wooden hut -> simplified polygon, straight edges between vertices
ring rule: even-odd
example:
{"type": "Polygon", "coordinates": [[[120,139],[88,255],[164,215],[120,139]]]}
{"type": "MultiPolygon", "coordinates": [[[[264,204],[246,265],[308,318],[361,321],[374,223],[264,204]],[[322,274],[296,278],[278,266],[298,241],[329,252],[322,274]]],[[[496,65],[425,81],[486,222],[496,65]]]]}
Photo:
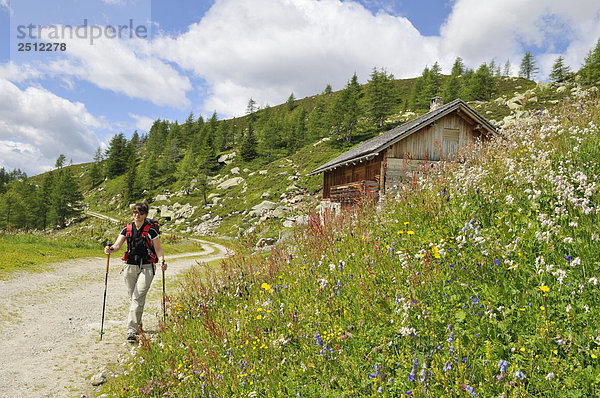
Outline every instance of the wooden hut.
{"type": "Polygon", "coordinates": [[[368,192],[377,195],[406,180],[417,166],[424,161],[437,161],[455,158],[460,149],[479,139],[484,140],[496,132],[495,127],[462,100],[458,99],[445,105],[439,96],[431,100],[431,108],[429,112],[358,145],[332,160],[312,171],[309,175],[324,174],[323,199],[338,202],[342,202],[356,198],[361,192],[368,192]]]}

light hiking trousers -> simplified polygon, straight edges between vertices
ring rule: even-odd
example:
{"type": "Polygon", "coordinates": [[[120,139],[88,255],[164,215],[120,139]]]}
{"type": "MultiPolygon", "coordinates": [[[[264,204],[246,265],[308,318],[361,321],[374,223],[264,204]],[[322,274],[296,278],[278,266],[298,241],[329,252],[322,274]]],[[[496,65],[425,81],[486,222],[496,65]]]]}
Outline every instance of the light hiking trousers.
{"type": "Polygon", "coordinates": [[[138,328],[142,329],[142,317],[147,293],[154,277],[154,273],[152,264],[142,264],[141,269],[139,265],[131,264],[124,264],[123,272],[125,282],[130,300],[130,305],[127,323],[127,334],[138,334],[138,328]]]}

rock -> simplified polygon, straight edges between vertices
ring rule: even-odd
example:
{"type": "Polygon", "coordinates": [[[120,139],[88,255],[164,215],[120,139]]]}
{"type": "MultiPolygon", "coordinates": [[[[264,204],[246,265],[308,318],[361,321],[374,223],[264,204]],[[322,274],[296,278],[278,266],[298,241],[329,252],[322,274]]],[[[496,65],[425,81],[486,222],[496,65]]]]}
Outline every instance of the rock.
{"type": "Polygon", "coordinates": [[[175,211],[174,216],[177,219],[181,218],[186,219],[192,217],[195,210],[195,208],[189,204],[186,204],[175,211]]]}
{"type": "Polygon", "coordinates": [[[506,102],[506,106],[507,105],[509,109],[514,110],[521,108],[521,101],[517,99],[514,98],[506,102]]]}
{"type": "Polygon", "coordinates": [[[561,86],[557,88],[556,92],[559,93],[565,93],[563,92],[567,91],[567,87],[565,86],[561,86]]]}
{"type": "Polygon", "coordinates": [[[230,179],[229,179],[222,182],[215,188],[220,189],[227,189],[240,185],[243,181],[244,183],[244,178],[242,177],[235,177],[230,179]]]}
{"type": "Polygon", "coordinates": [[[262,170],[258,171],[259,175],[265,175],[269,172],[266,170],[262,170]]]}
{"type": "Polygon", "coordinates": [[[165,210],[161,210],[161,215],[164,219],[168,220],[172,220],[174,217],[174,211],[172,210],[168,210],[169,209],[165,210]]]}
{"type": "Polygon", "coordinates": [[[164,201],[168,200],[168,197],[167,196],[163,194],[159,194],[159,196],[158,194],[154,200],[155,201],[164,201]]]}
{"type": "Polygon", "coordinates": [[[107,378],[104,372],[102,372],[92,376],[91,380],[91,384],[94,386],[98,386],[107,382],[107,378]]]}
{"type": "Polygon", "coordinates": [[[271,195],[270,191],[267,191],[265,192],[261,195],[262,200],[263,199],[271,199],[272,197],[272,193],[271,195]]]}
{"type": "Polygon", "coordinates": [[[228,164],[232,163],[236,156],[236,152],[230,152],[232,153],[222,155],[216,160],[220,163],[228,164]]]}
{"type": "Polygon", "coordinates": [[[276,239],[272,238],[266,238],[262,237],[264,238],[260,238],[256,245],[257,250],[258,249],[263,248],[267,246],[271,246],[276,243],[276,239]]]}
{"type": "Polygon", "coordinates": [[[287,176],[287,180],[291,181],[295,181],[299,179],[300,178],[296,175],[292,175],[288,177],[287,176]]]}
{"type": "Polygon", "coordinates": [[[545,82],[538,82],[536,88],[538,90],[545,90],[550,88],[552,84],[553,83],[545,82]]]}
{"type": "Polygon", "coordinates": [[[252,211],[249,212],[249,214],[254,215],[258,217],[262,217],[263,216],[268,212],[273,210],[277,208],[277,204],[273,202],[265,200],[259,204],[253,207],[252,206],[252,211]]]}
{"type": "Polygon", "coordinates": [[[284,206],[277,206],[273,211],[273,217],[278,218],[283,218],[292,210],[288,207],[284,206]]]}
{"type": "Polygon", "coordinates": [[[289,220],[285,220],[283,223],[283,226],[287,228],[292,228],[294,225],[294,221],[289,220]]]}
{"type": "Polygon", "coordinates": [[[235,175],[239,175],[240,173],[240,169],[239,167],[236,167],[232,168],[230,172],[231,172],[231,174],[235,175]]]}
{"type": "Polygon", "coordinates": [[[150,208],[148,214],[148,218],[155,219],[159,211],[159,209],[155,207],[151,207],[153,208],[150,208]]]}
{"type": "Polygon", "coordinates": [[[294,204],[302,201],[304,197],[302,195],[299,195],[295,196],[288,201],[290,204],[294,204]]]}

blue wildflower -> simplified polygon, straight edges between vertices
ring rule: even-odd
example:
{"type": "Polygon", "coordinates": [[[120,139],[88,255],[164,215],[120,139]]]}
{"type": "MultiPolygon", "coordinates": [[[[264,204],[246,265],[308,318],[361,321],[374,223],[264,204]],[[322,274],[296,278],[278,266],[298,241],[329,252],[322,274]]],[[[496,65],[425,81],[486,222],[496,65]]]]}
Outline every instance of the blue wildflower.
{"type": "Polygon", "coordinates": [[[444,366],[443,370],[446,372],[452,369],[452,364],[450,362],[446,362],[446,364],[444,366]]]}
{"type": "Polygon", "coordinates": [[[513,378],[515,378],[521,380],[525,379],[527,377],[520,371],[518,371],[514,373],[513,378]]]}
{"type": "Polygon", "coordinates": [[[446,341],[449,343],[451,343],[453,341],[454,333],[452,330],[449,337],[446,341]]]}
{"type": "Polygon", "coordinates": [[[500,360],[498,364],[498,366],[500,370],[501,373],[505,373],[506,371],[507,365],[508,367],[508,362],[504,360],[500,360]]]}
{"type": "Polygon", "coordinates": [[[318,333],[317,332],[314,336],[314,339],[316,343],[320,346],[323,346],[323,342],[320,334],[318,333]]]}
{"type": "Polygon", "coordinates": [[[416,372],[419,362],[417,358],[413,359],[413,366],[411,371],[408,377],[410,382],[415,380],[416,372]]]}
{"type": "Polygon", "coordinates": [[[566,256],[565,259],[569,262],[571,262],[573,260],[572,256],[566,256]]]}
{"type": "Polygon", "coordinates": [[[499,259],[495,259],[494,263],[497,267],[500,263],[500,260],[499,259]]]}

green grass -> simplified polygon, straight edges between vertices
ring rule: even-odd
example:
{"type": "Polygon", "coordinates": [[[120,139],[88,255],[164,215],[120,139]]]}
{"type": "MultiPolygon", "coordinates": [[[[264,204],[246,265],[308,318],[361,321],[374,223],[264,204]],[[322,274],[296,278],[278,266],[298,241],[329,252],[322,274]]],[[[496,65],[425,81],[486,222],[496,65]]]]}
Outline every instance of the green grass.
{"type": "Polygon", "coordinates": [[[373,396],[584,397],[600,395],[600,298],[598,280],[600,269],[600,195],[596,185],[600,171],[600,100],[589,98],[540,116],[533,124],[504,131],[504,137],[478,152],[466,153],[466,163],[450,165],[444,174],[426,168],[419,182],[401,188],[378,210],[368,203],[334,218],[311,214],[308,226],[296,228],[294,239],[271,253],[252,254],[253,236],[239,240],[235,255],[219,267],[196,268],[185,277],[185,293],[171,301],[169,325],[154,340],[145,342],[124,376],[109,381],[105,391],[116,396],[199,396],[338,397],[373,396]]]}
{"type": "MultiPolygon", "coordinates": [[[[94,222],[90,224],[69,228],[65,230],[48,233],[34,232],[7,232],[0,234],[0,279],[5,277],[17,271],[40,272],[48,270],[48,266],[53,263],[65,261],[69,259],[89,257],[103,257],[103,240],[110,241],[109,236],[114,238],[119,232],[113,227],[101,227],[102,223],[94,222]]],[[[199,252],[203,250],[202,244],[165,232],[162,236],[163,248],[166,256],[184,253],[199,252]]],[[[116,257],[120,257],[124,251],[123,247],[116,257]]]]}
{"type": "Polygon", "coordinates": [[[45,267],[39,267],[45,264],[81,257],[96,256],[101,253],[101,249],[97,243],[85,240],[62,237],[53,237],[40,233],[4,233],[0,235],[0,277],[3,277],[14,271],[42,271],[46,269],[45,267]]]}

